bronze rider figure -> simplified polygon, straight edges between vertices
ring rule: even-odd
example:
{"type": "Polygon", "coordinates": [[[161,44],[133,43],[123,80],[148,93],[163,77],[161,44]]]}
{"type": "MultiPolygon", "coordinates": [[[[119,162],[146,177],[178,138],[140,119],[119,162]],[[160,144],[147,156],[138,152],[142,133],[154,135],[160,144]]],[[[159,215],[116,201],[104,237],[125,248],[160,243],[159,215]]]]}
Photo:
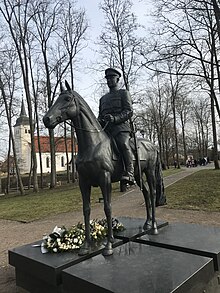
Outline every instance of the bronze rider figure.
{"type": "Polygon", "coordinates": [[[119,71],[113,68],[109,68],[105,70],[105,77],[107,81],[107,84],[110,90],[108,93],[101,97],[99,104],[99,114],[98,119],[103,127],[108,121],[108,123],[105,129],[107,133],[111,135],[115,140],[118,148],[123,160],[124,166],[124,172],[122,176],[121,180],[131,185],[135,183],[134,176],[133,157],[129,142],[130,137],[131,133],[130,120],[133,114],[133,110],[132,103],[129,91],[125,89],[119,89],[118,84],[121,74],[119,71]]]}

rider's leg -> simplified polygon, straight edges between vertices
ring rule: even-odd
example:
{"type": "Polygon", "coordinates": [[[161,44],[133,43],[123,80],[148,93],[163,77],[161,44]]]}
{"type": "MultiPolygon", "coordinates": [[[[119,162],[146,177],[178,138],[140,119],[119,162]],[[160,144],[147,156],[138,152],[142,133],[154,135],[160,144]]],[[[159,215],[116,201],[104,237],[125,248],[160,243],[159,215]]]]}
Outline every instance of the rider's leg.
{"type": "Polygon", "coordinates": [[[121,179],[129,182],[127,183],[134,184],[134,174],[133,157],[129,142],[130,134],[129,132],[120,132],[115,136],[115,140],[117,144],[119,150],[122,156],[125,167],[125,173],[121,179]]]}

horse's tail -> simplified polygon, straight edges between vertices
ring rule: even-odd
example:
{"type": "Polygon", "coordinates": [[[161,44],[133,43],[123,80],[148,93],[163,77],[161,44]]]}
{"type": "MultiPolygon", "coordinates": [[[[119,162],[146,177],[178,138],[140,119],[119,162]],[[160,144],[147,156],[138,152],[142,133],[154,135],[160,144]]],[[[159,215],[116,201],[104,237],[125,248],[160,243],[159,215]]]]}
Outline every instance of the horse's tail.
{"type": "Polygon", "coordinates": [[[157,151],[156,169],[155,171],[156,181],[156,206],[161,206],[166,204],[166,197],[164,193],[164,185],[163,180],[162,169],[159,154],[157,151]]]}

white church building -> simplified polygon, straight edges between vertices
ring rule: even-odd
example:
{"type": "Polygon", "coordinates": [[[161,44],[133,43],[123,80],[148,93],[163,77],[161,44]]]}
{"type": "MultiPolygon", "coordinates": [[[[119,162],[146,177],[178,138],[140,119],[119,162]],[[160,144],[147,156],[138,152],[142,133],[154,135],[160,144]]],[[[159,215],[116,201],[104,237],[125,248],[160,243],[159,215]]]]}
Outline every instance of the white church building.
{"type": "MultiPolygon", "coordinates": [[[[23,101],[22,102],[20,116],[18,117],[14,126],[14,135],[16,151],[19,169],[21,174],[25,174],[30,172],[31,164],[31,143],[30,128],[29,119],[26,113],[23,101]]],[[[65,146],[65,142],[63,137],[55,137],[56,161],[56,172],[62,171],[66,171],[68,166],[67,165],[67,159],[65,146]]],[[[42,163],[42,168],[44,174],[50,172],[51,165],[50,162],[50,149],[49,136],[40,136],[40,144],[42,163]]],[[[38,138],[36,135],[34,139],[35,144],[37,163],[37,173],[40,173],[40,158],[39,151],[38,138]]],[[[70,162],[72,156],[71,149],[71,142],[70,137],[67,141],[68,157],[70,162]]]]}

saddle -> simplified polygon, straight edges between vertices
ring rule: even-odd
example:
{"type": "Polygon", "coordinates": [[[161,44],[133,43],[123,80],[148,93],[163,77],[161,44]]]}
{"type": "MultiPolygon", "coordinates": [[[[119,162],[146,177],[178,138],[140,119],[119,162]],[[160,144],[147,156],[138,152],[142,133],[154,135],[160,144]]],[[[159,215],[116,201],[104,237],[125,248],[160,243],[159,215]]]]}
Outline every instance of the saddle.
{"type": "MultiPolygon", "coordinates": [[[[117,161],[121,159],[121,154],[118,148],[115,140],[114,137],[110,137],[112,152],[112,159],[115,161],[117,161]]],[[[135,160],[135,154],[134,156],[135,151],[135,147],[133,138],[131,138],[130,137],[129,142],[133,155],[133,160],[135,160]]]]}
{"type": "MultiPolygon", "coordinates": [[[[144,151],[146,151],[150,154],[151,152],[155,152],[155,148],[150,141],[146,140],[147,139],[138,138],[137,141],[138,148],[138,152],[139,160],[141,161],[146,160],[146,156],[144,151]]],[[[117,146],[115,139],[112,137],[110,137],[111,144],[112,150],[112,159],[116,161],[120,159],[121,157],[121,155],[117,146]]],[[[130,137],[129,142],[133,155],[133,160],[136,160],[136,153],[134,139],[130,137]]]]}

